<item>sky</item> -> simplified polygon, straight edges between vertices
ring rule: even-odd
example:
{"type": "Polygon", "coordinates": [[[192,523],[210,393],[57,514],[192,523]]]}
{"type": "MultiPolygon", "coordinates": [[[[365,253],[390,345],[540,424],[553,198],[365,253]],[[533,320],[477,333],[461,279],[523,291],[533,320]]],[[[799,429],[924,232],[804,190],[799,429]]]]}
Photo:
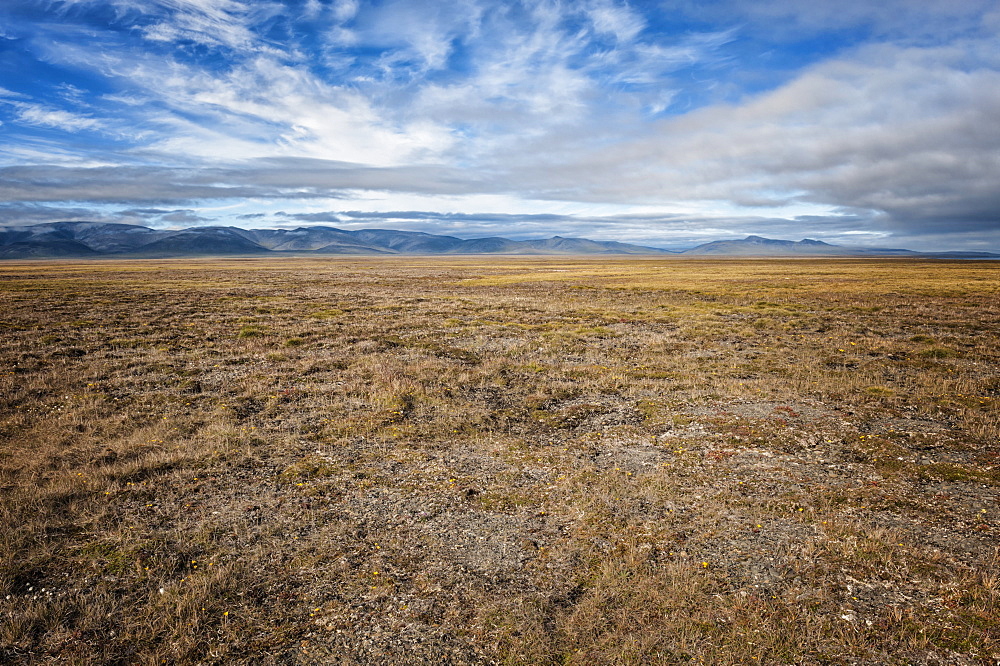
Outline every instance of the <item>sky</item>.
{"type": "Polygon", "coordinates": [[[281,228],[321,224],[347,229],[392,228],[471,238],[496,235],[519,239],[574,236],[675,248],[752,234],[793,240],[812,238],[838,244],[930,250],[1000,250],[1000,0],[671,0],[657,1],[335,0],[1,0],[0,5],[0,225],[75,220],[122,222],[164,228],[216,225],[281,228]]]}

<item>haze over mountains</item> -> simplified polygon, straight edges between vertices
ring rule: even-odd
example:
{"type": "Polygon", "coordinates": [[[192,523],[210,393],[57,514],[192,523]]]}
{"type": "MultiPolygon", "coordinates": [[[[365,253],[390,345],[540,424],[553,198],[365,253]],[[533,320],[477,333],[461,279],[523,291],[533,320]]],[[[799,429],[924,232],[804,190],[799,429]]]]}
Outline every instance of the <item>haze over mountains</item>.
{"type": "Polygon", "coordinates": [[[23,226],[13,225],[0,226],[0,259],[44,258],[129,257],[161,258],[190,256],[289,255],[458,255],[462,254],[561,255],[603,254],[612,255],[807,256],[934,256],[968,258],[1000,258],[999,254],[963,252],[924,253],[900,249],[845,247],[808,239],[800,241],[776,240],[751,235],[741,240],[719,240],[684,250],[670,250],[626,243],[554,236],[547,239],[518,241],[500,237],[468,239],[417,232],[381,229],[346,230],[324,226],[314,226],[291,229],[244,229],[236,227],[195,227],[177,230],[159,230],[137,225],[87,222],[57,222],[23,226]]]}
{"type": "Polygon", "coordinates": [[[800,241],[778,240],[752,235],[740,240],[722,240],[706,243],[679,253],[689,255],[734,256],[924,256],[983,257],[1000,256],[985,252],[943,252],[929,253],[897,248],[872,248],[835,245],[812,239],[804,239],[800,241]]]}

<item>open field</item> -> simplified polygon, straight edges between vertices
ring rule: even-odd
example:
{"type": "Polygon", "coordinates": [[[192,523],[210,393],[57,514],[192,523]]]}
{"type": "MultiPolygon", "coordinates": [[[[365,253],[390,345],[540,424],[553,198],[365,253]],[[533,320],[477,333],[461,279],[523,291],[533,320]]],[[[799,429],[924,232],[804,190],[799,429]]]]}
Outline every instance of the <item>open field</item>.
{"type": "Polygon", "coordinates": [[[0,663],[152,664],[156,663],[865,664],[993,664],[1000,660],[1000,505],[1000,264],[893,260],[773,260],[332,258],[2,263],[0,274],[0,663]]]}

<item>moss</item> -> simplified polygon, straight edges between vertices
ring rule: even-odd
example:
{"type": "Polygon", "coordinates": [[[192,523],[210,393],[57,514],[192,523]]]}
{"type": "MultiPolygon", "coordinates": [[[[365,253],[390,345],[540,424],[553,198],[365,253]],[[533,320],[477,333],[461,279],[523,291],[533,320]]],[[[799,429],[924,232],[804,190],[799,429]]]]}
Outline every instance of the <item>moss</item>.
{"type": "Polygon", "coordinates": [[[237,333],[237,338],[242,339],[254,338],[263,336],[265,332],[261,327],[254,325],[243,325],[237,333]]]}

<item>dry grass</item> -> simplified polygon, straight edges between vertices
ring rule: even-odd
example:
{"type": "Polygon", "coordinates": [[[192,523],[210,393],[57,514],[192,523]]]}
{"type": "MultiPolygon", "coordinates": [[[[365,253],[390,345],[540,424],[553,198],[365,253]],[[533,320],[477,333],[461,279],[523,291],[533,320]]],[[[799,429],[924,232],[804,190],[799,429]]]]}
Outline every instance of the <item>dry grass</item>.
{"type": "Polygon", "coordinates": [[[1000,493],[1000,275],[995,264],[896,260],[405,259],[322,259],[3,263],[0,275],[0,662],[125,664],[182,663],[837,664],[979,664],[1000,661],[997,498],[1000,493]]]}

